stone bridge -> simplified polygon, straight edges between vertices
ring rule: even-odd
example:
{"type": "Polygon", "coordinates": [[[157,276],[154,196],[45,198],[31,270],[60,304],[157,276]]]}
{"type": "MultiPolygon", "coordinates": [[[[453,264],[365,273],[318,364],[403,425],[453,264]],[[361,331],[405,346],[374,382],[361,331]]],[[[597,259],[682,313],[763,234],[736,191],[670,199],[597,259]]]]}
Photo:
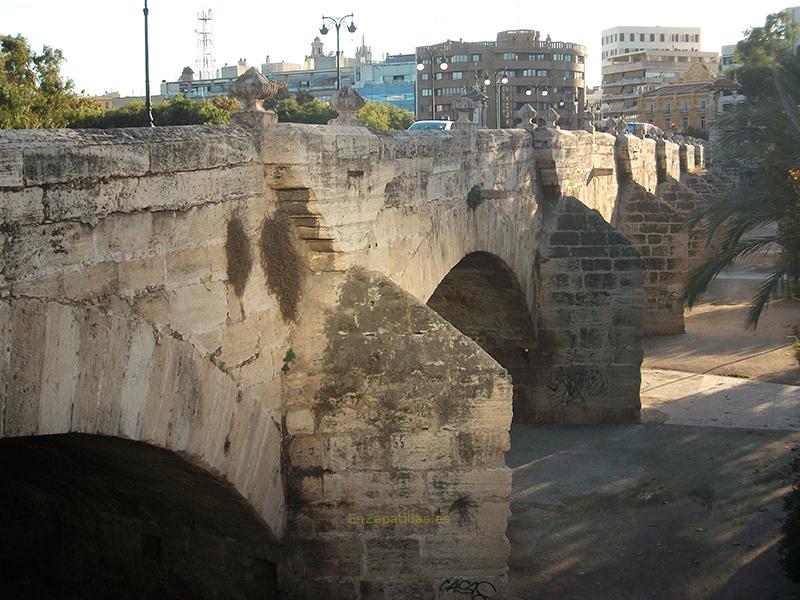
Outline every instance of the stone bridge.
{"type": "Polygon", "coordinates": [[[687,228],[687,216],[704,196],[720,192],[723,183],[704,173],[702,146],[553,128],[379,133],[357,126],[276,124],[244,112],[234,126],[87,131],[12,131],[0,133],[0,393],[3,528],[16,543],[0,560],[16,567],[8,585],[33,585],[38,569],[60,575],[62,589],[80,589],[86,577],[113,586],[178,586],[178,597],[276,597],[278,587],[290,598],[438,598],[456,578],[488,582],[502,594],[510,548],[506,535],[511,476],[504,462],[512,420],[543,424],[629,422],[638,420],[642,334],[683,331],[680,291],[689,264],[703,257],[704,247],[687,228]],[[97,554],[81,562],[74,549],[97,554]]]}

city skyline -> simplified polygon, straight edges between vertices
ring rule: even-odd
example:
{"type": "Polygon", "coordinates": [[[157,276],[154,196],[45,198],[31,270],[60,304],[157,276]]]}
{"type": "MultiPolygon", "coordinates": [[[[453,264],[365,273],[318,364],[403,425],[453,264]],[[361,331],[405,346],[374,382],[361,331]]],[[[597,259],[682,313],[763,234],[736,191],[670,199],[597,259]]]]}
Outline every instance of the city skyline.
{"type": "MultiPolygon", "coordinates": [[[[669,19],[659,24],[650,14],[637,18],[618,16],[635,14],[640,4],[625,0],[616,3],[617,10],[598,16],[594,3],[576,2],[571,23],[560,10],[544,13],[524,9],[524,3],[511,0],[493,4],[493,12],[476,19],[472,16],[422,17],[430,7],[416,0],[404,3],[402,14],[390,15],[366,2],[350,2],[337,11],[335,3],[310,1],[302,9],[291,7],[269,9],[233,0],[227,3],[184,1],[166,3],[150,0],[151,89],[156,91],[161,80],[175,81],[184,66],[195,67],[197,51],[197,13],[211,8],[214,12],[213,40],[217,68],[244,58],[250,65],[259,66],[269,54],[271,61],[303,62],[314,36],[320,36],[327,52],[335,51],[336,34],[320,35],[321,15],[339,16],[354,12],[357,30],[352,34],[342,28],[342,52],[351,57],[364,36],[377,61],[385,54],[412,53],[416,47],[459,38],[469,41],[492,41],[498,31],[514,29],[535,29],[553,39],[586,45],[589,53],[586,68],[588,86],[600,85],[600,30],[620,25],[681,26],[702,28],[702,50],[718,52],[722,45],[738,42],[746,28],[763,24],[766,15],[792,6],[778,0],[726,11],[727,3],[717,2],[705,5],[675,0],[668,11],[669,19]]],[[[52,2],[26,3],[19,0],[3,0],[0,4],[0,22],[5,23],[3,34],[24,35],[38,53],[43,44],[62,49],[66,58],[61,73],[75,82],[75,89],[92,95],[114,90],[123,95],[141,95],[144,91],[142,0],[109,3],[87,0],[81,3],[82,13],[93,17],[76,18],[73,6],[52,2]]]]}

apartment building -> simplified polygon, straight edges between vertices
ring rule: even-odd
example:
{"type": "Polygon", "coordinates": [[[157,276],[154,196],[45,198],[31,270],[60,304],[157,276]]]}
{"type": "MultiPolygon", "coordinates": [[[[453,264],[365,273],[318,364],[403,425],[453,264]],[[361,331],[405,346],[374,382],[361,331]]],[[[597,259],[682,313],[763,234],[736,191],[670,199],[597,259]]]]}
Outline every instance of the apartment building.
{"type": "Polygon", "coordinates": [[[601,112],[602,117],[621,117],[632,121],[639,117],[639,95],[656,89],[662,86],[680,82],[688,71],[695,65],[701,65],[715,74],[719,72],[719,55],[715,52],[704,52],[697,50],[641,50],[612,57],[608,64],[602,67],[602,86],[603,90],[601,112]]]}
{"type": "Polygon", "coordinates": [[[482,122],[488,128],[514,126],[516,110],[528,102],[541,112],[552,104],[561,115],[559,125],[563,128],[578,128],[585,101],[585,71],[586,47],[575,43],[552,41],[549,36],[542,39],[539,30],[511,30],[498,33],[495,41],[466,42],[450,40],[416,49],[418,68],[416,97],[418,119],[455,119],[453,106],[458,97],[476,85],[483,88],[488,98],[482,122]]]}
{"type": "Polygon", "coordinates": [[[648,50],[671,51],[675,50],[688,51],[699,51],[701,46],[701,29],[688,27],[657,27],[635,26],[618,26],[602,31],[601,57],[603,66],[609,64],[612,58],[628,53],[648,50]]]}

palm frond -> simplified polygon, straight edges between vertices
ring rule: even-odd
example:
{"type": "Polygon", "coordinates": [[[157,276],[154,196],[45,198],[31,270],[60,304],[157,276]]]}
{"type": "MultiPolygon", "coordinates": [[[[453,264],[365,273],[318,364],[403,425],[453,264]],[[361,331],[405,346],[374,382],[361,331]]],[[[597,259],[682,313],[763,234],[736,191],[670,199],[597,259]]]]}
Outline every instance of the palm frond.
{"type": "MultiPolygon", "coordinates": [[[[774,236],[765,236],[741,241],[731,247],[721,249],[719,253],[711,257],[701,265],[690,272],[684,290],[684,302],[689,308],[696,305],[712,280],[723,271],[731,268],[744,257],[760,251],[765,251],[777,243],[774,236]]],[[[781,272],[785,271],[782,267],[781,272]]]]}
{"type": "Polygon", "coordinates": [[[789,262],[784,259],[776,268],[777,270],[768,277],[762,284],[751,302],[745,323],[745,329],[752,330],[756,328],[763,311],[772,296],[777,290],[783,278],[788,273],[789,262]]]}

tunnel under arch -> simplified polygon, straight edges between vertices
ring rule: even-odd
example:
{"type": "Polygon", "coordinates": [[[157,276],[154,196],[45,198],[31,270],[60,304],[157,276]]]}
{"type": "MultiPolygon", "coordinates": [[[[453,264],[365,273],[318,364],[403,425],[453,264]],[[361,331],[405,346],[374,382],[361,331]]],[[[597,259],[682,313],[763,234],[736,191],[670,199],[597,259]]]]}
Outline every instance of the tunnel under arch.
{"type": "Polygon", "coordinates": [[[138,442],[103,436],[72,434],[0,439],[0,595],[6,598],[198,598],[279,598],[275,574],[281,548],[269,529],[231,485],[169,451],[138,442]]]}
{"type": "Polygon", "coordinates": [[[428,300],[427,305],[464,334],[476,342],[511,375],[513,386],[513,422],[532,420],[535,343],[535,330],[524,294],[513,271],[499,258],[487,252],[475,252],[467,255],[455,265],[439,284],[428,300]]]}

